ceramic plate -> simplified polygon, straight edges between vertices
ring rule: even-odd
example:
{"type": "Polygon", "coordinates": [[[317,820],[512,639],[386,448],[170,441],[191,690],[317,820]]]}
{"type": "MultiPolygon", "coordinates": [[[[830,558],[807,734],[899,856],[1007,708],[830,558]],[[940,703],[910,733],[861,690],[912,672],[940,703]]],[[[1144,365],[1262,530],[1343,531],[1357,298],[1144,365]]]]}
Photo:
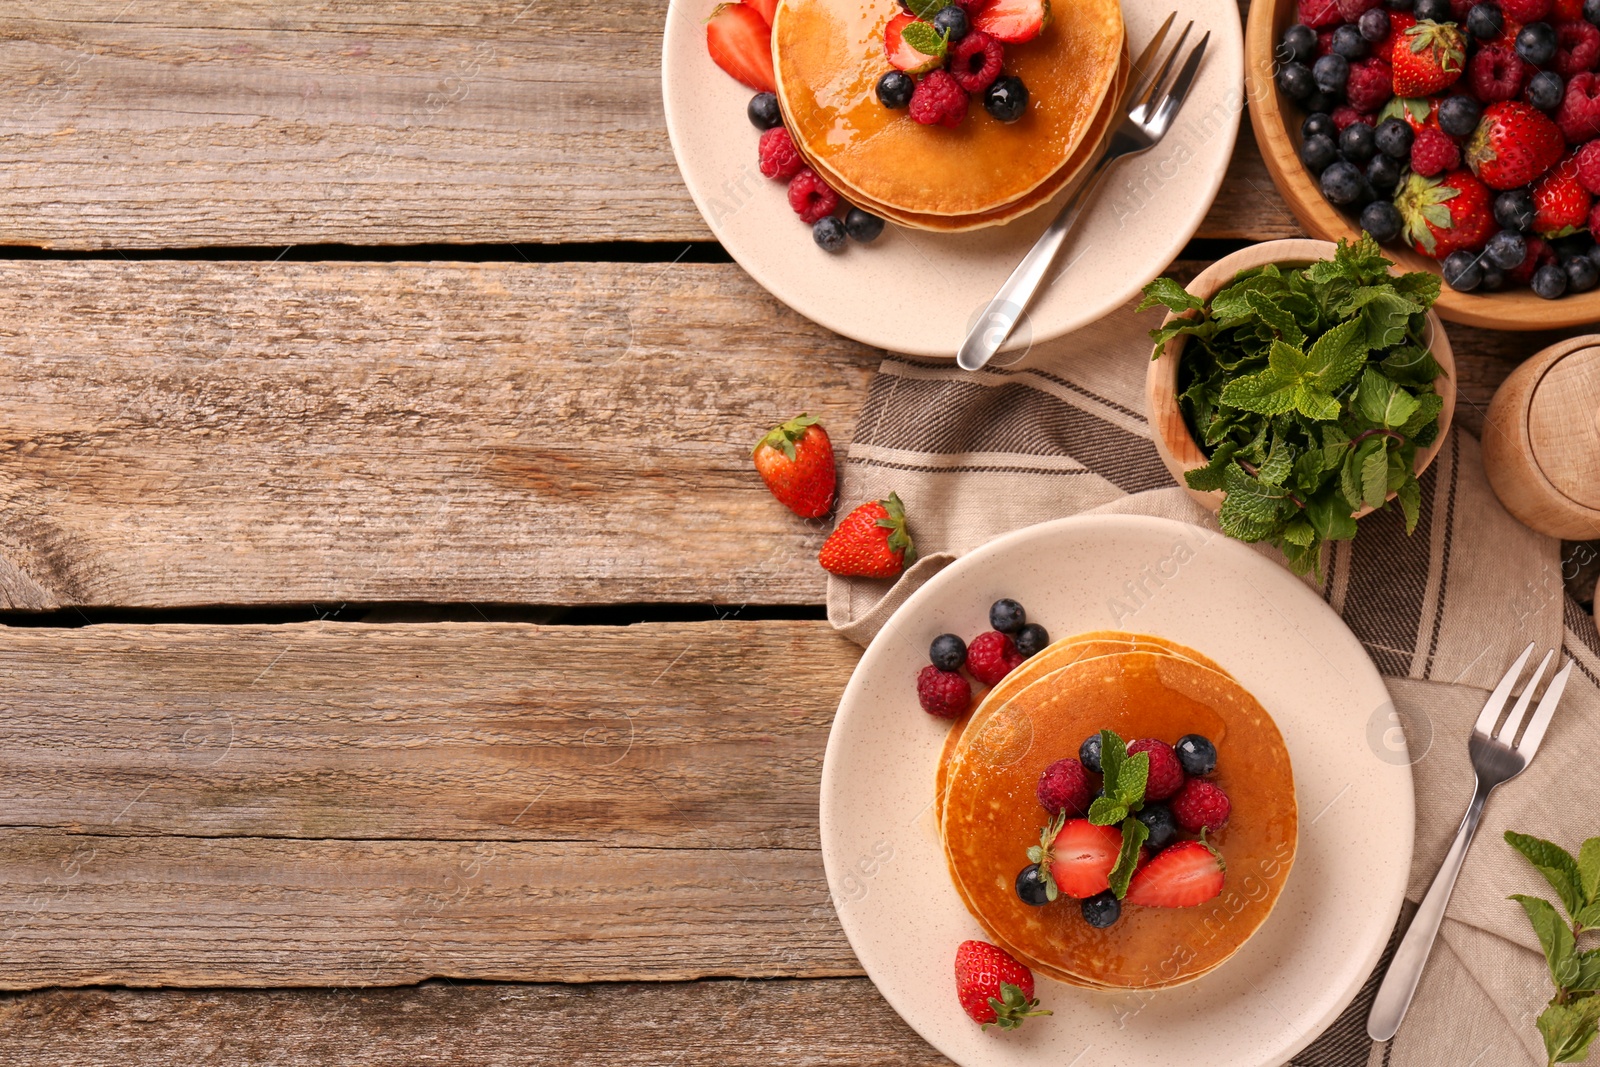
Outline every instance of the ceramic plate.
{"type": "Polygon", "coordinates": [[[821,791],[821,841],[831,893],[844,930],[861,962],[889,1003],[938,1050],[962,1065],[1141,1067],[1278,1067],[1315,1038],[1348,1005],[1375,965],[1400,911],[1415,833],[1412,782],[1404,747],[1394,745],[1392,706],[1382,681],[1357,641],[1315,593],[1278,565],[1238,543],[1185,524],[1147,517],[1095,516],[1054,521],[1007,535],[950,565],[909,599],[867,649],[844,694],[827,746],[821,791]],[[954,992],[953,957],[960,941],[985,936],[952,887],[933,816],[934,774],[946,726],[920,712],[913,689],[932,638],[947,630],[971,636],[987,628],[987,608],[1001,596],[1015,596],[1056,639],[1095,629],[1120,629],[1168,637],[1212,657],[1263,703],[1279,725],[1293,762],[1300,817],[1299,854],[1278,903],[1263,928],[1220,968],[1184,987],[1149,993],[1096,993],[1039,978],[1037,996],[1055,1013],[1010,1033],[982,1030],[962,1014],[954,992]]]}
{"type": "MultiPolygon", "coordinates": [[[[970,324],[1056,214],[1058,200],[1006,226],[957,234],[940,234],[890,226],[872,246],[850,245],[842,255],[824,253],[786,203],[785,185],[765,179],[757,169],[757,132],[744,115],[751,92],[716,67],[707,53],[703,23],[719,0],[671,0],[664,37],[663,92],[668,131],[684,181],[714,234],[737,262],[777,298],[825,327],[872,346],[920,356],[953,357],[970,324]]],[[[1120,306],[1169,265],[1193,235],[1217,194],[1233,148],[1242,109],[1243,53],[1238,8],[1231,0],[1187,0],[1181,14],[1212,34],[1204,64],[1187,103],[1162,143],[1145,155],[1119,163],[1061,256],[1057,280],[1041,294],[1007,347],[1014,351],[1084,326],[1120,306]]],[[[1132,53],[1136,55],[1173,7],[1171,0],[1125,0],[1124,12],[1132,53]]]]}

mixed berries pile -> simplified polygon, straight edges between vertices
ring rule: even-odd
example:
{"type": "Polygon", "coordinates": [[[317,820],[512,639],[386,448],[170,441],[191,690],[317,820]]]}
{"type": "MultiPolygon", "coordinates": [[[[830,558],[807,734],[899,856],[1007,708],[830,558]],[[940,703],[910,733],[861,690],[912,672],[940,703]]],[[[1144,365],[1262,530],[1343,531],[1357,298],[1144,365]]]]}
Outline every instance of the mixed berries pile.
{"type": "Polygon", "coordinates": [[[813,241],[827,252],[842,252],[850,238],[868,244],[882,234],[884,219],[843,202],[837,193],[804,162],[785,127],[775,90],[776,81],[771,52],[771,20],[778,0],[744,0],[718,6],[706,23],[708,51],[720,68],[746,86],[758,90],[747,106],[747,118],[761,133],[758,145],[758,162],[761,173],[770,179],[787,183],[787,196],[791,209],[812,228],[813,241]]]}
{"type": "Polygon", "coordinates": [[[1211,778],[1217,767],[1217,749],[1209,739],[1196,734],[1185,735],[1174,744],[1150,737],[1125,744],[1113,731],[1103,730],[1084,739],[1076,758],[1064,757],[1046,767],[1035,790],[1040,805],[1051,818],[1015,880],[1016,893],[1025,904],[1044,907],[1064,896],[1076,900],[1084,920],[1098,929],[1116,924],[1125,904],[1167,908],[1192,907],[1220,895],[1226,870],[1220,854],[1206,838],[1224,828],[1232,811],[1227,795],[1211,778]]]}
{"type": "Polygon", "coordinates": [[[905,10],[887,23],[884,34],[885,53],[892,69],[881,75],[875,87],[879,102],[891,109],[908,108],[910,117],[918,123],[956,128],[964,121],[972,96],[981,96],[985,111],[1001,122],[1011,123],[1023,116],[1029,101],[1028,89],[1019,77],[1003,74],[1004,45],[1031,41],[1045,29],[1051,18],[1048,0],[900,0],[905,10]]]}
{"type": "Polygon", "coordinates": [[[1004,598],[994,602],[989,611],[990,630],[974,637],[969,644],[956,634],[948,633],[935,637],[930,646],[930,665],[922,669],[916,678],[919,704],[928,714],[945,719],[958,719],[970,709],[973,693],[971,684],[962,672],[963,667],[984,686],[993,687],[1026,659],[1043,650],[1051,641],[1043,625],[1027,622],[1025,609],[1015,600],[1004,598]]]}
{"type": "Polygon", "coordinates": [[[1441,262],[1442,277],[1453,289],[1490,291],[1525,284],[1547,300],[1594,289],[1600,282],[1600,202],[1600,0],[1299,0],[1298,21],[1282,34],[1277,49],[1277,87],[1305,110],[1300,155],[1329,202],[1359,215],[1360,226],[1382,242],[1401,241],[1441,262]]]}

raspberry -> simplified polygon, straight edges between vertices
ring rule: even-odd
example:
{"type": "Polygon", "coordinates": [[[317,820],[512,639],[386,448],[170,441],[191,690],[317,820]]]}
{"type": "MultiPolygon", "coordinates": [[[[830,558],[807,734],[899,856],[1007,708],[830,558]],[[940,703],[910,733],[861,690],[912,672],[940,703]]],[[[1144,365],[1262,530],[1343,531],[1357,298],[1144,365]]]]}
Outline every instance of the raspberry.
{"type": "Polygon", "coordinates": [[[1330,54],[1332,50],[1333,31],[1329,30],[1321,30],[1317,32],[1317,42],[1316,55],[1319,57],[1330,54]]]}
{"type": "Polygon", "coordinates": [[[1416,133],[1411,152],[1411,166],[1416,173],[1425,177],[1432,177],[1460,166],[1460,150],[1454,141],[1439,128],[1426,127],[1416,133]]]}
{"type": "Polygon", "coordinates": [[[945,671],[931,665],[922,669],[917,678],[917,692],[920,705],[928,714],[945,719],[957,719],[969,709],[972,695],[971,685],[963,675],[956,671],[945,671]]]}
{"type": "Polygon", "coordinates": [[[950,51],[950,72],[962,89],[970,93],[979,93],[986,89],[999,75],[1003,58],[1003,47],[997,39],[980,30],[971,30],[950,51]]]}
{"type": "Polygon", "coordinates": [[[1381,59],[1373,58],[1351,64],[1346,91],[1350,106],[1359,112],[1372,113],[1393,97],[1393,72],[1390,64],[1381,59]]]}
{"type": "Polygon", "coordinates": [[[1170,745],[1157,739],[1141,739],[1128,744],[1127,751],[1130,755],[1146,751],[1149,755],[1149,772],[1145,795],[1148,800],[1164,800],[1179,792],[1185,782],[1185,775],[1175,752],[1170,745]]]}
{"type": "Polygon", "coordinates": [[[805,167],[792,177],[788,187],[788,199],[791,207],[808,225],[822,218],[833,214],[839,203],[839,196],[810,167],[805,167]]]}
{"type": "Polygon", "coordinates": [[[759,140],[759,169],[763,175],[774,180],[787,181],[795,176],[805,165],[797,150],[787,129],[781,126],[777,126],[763,132],[759,140]]]}
{"type": "Polygon", "coordinates": [[[1594,70],[1600,63],[1600,29],[1585,21],[1562,22],[1557,27],[1558,50],[1554,61],[1557,71],[1565,78],[1570,78],[1582,72],[1594,70]]]}
{"type": "Polygon", "coordinates": [[[1600,232],[1596,227],[1600,225],[1600,200],[1597,200],[1591,208],[1588,223],[1591,233],[1600,232]]]}
{"type": "Polygon", "coordinates": [[[1315,29],[1320,29],[1333,26],[1343,20],[1336,0],[1299,0],[1298,7],[1299,21],[1315,29]]]}
{"type": "Polygon", "coordinates": [[[1501,5],[1506,20],[1522,24],[1543,20],[1550,12],[1552,0],[1502,0],[1501,5]]]}
{"type": "Polygon", "coordinates": [[[953,128],[963,122],[968,106],[969,95],[949,72],[937,68],[923,77],[914,90],[909,107],[910,116],[919,123],[927,125],[938,124],[953,128]]]}
{"type": "Polygon", "coordinates": [[[1587,72],[1576,75],[1568,82],[1564,98],[1554,117],[1568,143],[1579,144],[1594,138],[1600,131],[1600,77],[1587,72]]]}
{"type": "Polygon", "coordinates": [[[1335,0],[1340,16],[1347,22],[1356,23],[1367,10],[1383,5],[1383,0],[1335,0]]]}
{"type": "Polygon", "coordinates": [[[1361,112],[1348,105],[1340,105],[1330,114],[1337,130],[1341,132],[1349,126],[1357,122],[1364,122],[1370,125],[1376,125],[1375,115],[1361,112]]]}
{"type": "Polygon", "coordinates": [[[1093,798],[1093,791],[1086,771],[1078,760],[1073,758],[1063,758],[1049,765],[1041,775],[1036,790],[1039,803],[1050,814],[1055,815],[1065,811],[1077,814],[1086,812],[1093,798]]]}
{"type": "Polygon", "coordinates": [[[1520,284],[1526,285],[1540,266],[1555,262],[1555,255],[1546,242],[1537,237],[1529,237],[1526,242],[1527,252],[1522,264],[1506,272],[1508,278],[1520,284]]]}
{"type": "Polygon", "coordinates": [[[1487,44],[1480,48],[1469,61],[1468,77],[1474,93],[1483,104],[1508,100],[1517,96],[1529,75],[1529,70],[1511,46],[1500,44],[1487,44]]]}
{"type": "Polygon", "coordinates": [[[1590,141],[1577,150],[1575,157],[1576,172],[1579,181],[1590,193],[1600,195],[1600,141],[1590,141]]]}
{"type": "Polygon", "coordinates": [[[1211,833],[1219,831],[1226,823],[1231,812],[1231,803],[1222,789],[1212,782],[1197,778],[1188,780],[1180,791],[1170,802],[1170,808],[1179,825],[1185,830],[1198,833],[1203,829],[1211,833]]]}
{"type": "Polygon", "coordinates": [[[967,668],[984,685],[995,686],[1012,670],[1023,662],[1023,658],[1010,637],[997,631],[988,631],[974,638],[968,646],[967,668]]]}
{"type": "Polygon", "coordinates": [[[1467,14],[1478,0],[1450,0],[1452,12],[1453,21],[1464,26],[1467,14]]]}

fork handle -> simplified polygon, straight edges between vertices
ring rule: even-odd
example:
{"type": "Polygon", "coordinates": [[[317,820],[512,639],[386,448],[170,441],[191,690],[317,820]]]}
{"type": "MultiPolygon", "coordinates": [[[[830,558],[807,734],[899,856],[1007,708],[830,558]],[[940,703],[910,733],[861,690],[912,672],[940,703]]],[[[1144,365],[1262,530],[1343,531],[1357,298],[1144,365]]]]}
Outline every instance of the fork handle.
{"type": "Polygon", "coordinates": [[[1455,838],[1396,951],[1369,1013],[1368,1034],[1374,1041],[1388,1041],[1396,1034],[1415,994],[1464,861],[1475,835],[1490,790],[1479,780],[1455,838]]]}

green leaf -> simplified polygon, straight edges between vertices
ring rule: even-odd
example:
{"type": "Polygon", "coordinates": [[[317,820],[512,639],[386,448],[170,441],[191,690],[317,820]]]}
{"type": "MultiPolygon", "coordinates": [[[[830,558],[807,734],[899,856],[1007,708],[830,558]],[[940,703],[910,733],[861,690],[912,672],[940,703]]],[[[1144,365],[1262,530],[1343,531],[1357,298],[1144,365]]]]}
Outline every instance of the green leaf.
{"type": "Polygon", "coordinates": [[[1579,964],[1573,932],[1551,903],[1543,899],[1515,893],[1510,899],[1518,901],[1524,909],[1543,949],[1553,982],[1558,987],[1565,986],[1579,977],[1579,964]]]}
{"type": "Polygon", "coordinates": [[[1408,420],[1397,428],[1407,438],[1418,438],[1426,427],[1436,427],[1438,417],[1443,407],[1443,398],[1430,391],[1420,394],[1417,398],[1418,405],[1416,410],[1408,420]]]}
{"type": "Polygon", "coordinates": [[[1185,472],[1185,481],[1189,488],[1199,491],[1206,492],[1223,489],[1225,485],[1225,469],[1230,466],[1239,446],[1234,441],[1223,441],[1214,451],[1205,467],[1185,472]]]}
{"type": "Polygon", "coordinates": [[[919,52],[929,56],[942,59],[948,51],[948,34],[942,33],[928,22],[914,21],[904,26],[901,32],[902,39],[919,52]]]}
{"type": "Polygon", "coordinates": [[[1585,841],[1580,848],[1577,864],[1580,874],[1580,882],[1586,901],[1590,903],[1600,902],[1600,837],[1594,837],[1585,841]]]}
{"type": "Polygon", "coordinates": [[[1352,518],[1352,509],[1334,492],[1325,492],[1307,502],[1306,516],[1320,539],[1330,541],[1353,539],[1358,531],[1357,521],[1352,518]]]}
{"type": "Polygon", "coordinates": [[[1363,446],[1361,464],[1362,498],[1367,505],[1376,509],[1383,506],[1387,496],[1388,470],[1388,454],[1384,444],[1387,439],[1380,436],[1369,439],[1363,446]],[[1369,450],[1366,446],[1377,442],[1377,447],[1369,450]]]}
{"type": "Polygon", "coordinates": [[[1591,992],[1600,991],[1600,948],[1582,953],[1579,957],[1579,976],[1568,988],[1574,991],[1586,991],[1591,992]]]}
{"type": "Polygon", "coordinates": [[[1125,743],[1119,735],[1108,729],[1104,729],[1100,732],[1101,744],[1101,765],[1103,781],[1116,782],[1120,776],[1121,768],[1127,756],[1125,743]]]}
{"type": "Polygon", "coordinates": [[[1250,310],[1275,333],[1276,337],[1298,348],[1302,345],[1305,338],[1304,332],[1290,312],[1264,294],[1257,292],[1248,292],[1245,297],[1250,310]]]}
{"type": "Polygon", "coordinates": [[[1109,875],[1110,889],[1119,900],[1125,896],[1132,876],[1136,870],[1140,850],[1149,835],[1148,828],[1138,819],[1130,816],[1121,822],[1122,842],[1117,861],[1109,875]]]}
{"type": "Polygon", "coordinates": [[[1088,819],[1092,824],[1102,826],[1113,825],[1120,822],[1128,816],[1127,806],[1115,798],[1108,796],[1094,798],[1089,810],[1088,819]]]}
{"type": "MultiPolygon", "coordinates": [[[[1175,280],[1165,277],[1160,277],[1147,284],[1143,289],[1143,297],[1136,311],[1145,311],[1162,305],[1179,314],[1202,310],[1206,303],[1200,298],[1190,293],[1175,280]]],[[[938,5],[933,10],[938,11],[938,5]]]]}
{"type": "Polygon", "coordinates": [[[1143,802],[1148,779],[1150,757],[1145,751],[1127,757],[1120,767],[1115,786],[1116,797],[1125,806],[1132,809],[1143,802]]]}
{"type": "Polygon", "coordinates": [[[942,8],[944,0],[912,0],[906,6],[918,19],[929,20],[942,8]]]}
{"type": "Polygon", "coordinates": [[[1574,917],[1574,921],[1585,930],[1600,930],[1600,900],[1587,905],[1574,917]]]}
{"type": "Polygon", "coordinates": [[[1222,403],[1260,414],[1277,415],[1294,409],[1298,386],[1308,362],[1308,357],[1295,346],[1283,341],[1274,341],[1270,347],[1269,368],[1257,374],[1237,377],[1223,389],[1220,399],[1222,403]]]}
{"type": "Polygon", "coordinates": [[[1420,485],[1413,473],[1397,488],[1397,499],[1401,507],[1405,520],[1407,535],[1413,533],[1419,521],[1421,497],[1420,485]]]}
{"type": "Polygon", "coordinates": [[[1352,320],[1330,329],[1315,341],[1308,353],[1308,370],[1315,379],[1316,386],[1325,392],[1331,393],[1356,376],[1365,364],[1368,351],[1363,322],[1352,320]]]}
{"type": "Polygon", "coordinates": [[[1251,542],[1266,539],[1281,526],[1284,516],[1282,510],[1285,505],[1289,506],[1287,489],[1266,484],[1248,474],[1235,464],[1225,471],[1226,496],[1217,517],[1225,532],[1240,540],[1251,542]]]}
{"type": "Polygon", "coordinates": [[[1507,830],[1504,835],[1505,840],[1532,863],[1556,891],[1569,915],[1575,919],[1583,909],[1587,899],[1578,862],[1564,849],[1551,841],[1507,830]]]}
{"type": "Polygon", "coordinates": [[[1406,425],[1420,406],[1419,400],[1375,369],[1369,366],[1363,371],[1352,409],[1362,418],[1378,427],[1397,429],[1406,425]]]}
{"type": "Polygon", "coordinates": [[[1590,996],[1566,1004],[1550,1003],[1537,1019],[1536,1024],[1543,1038],[1550,1064],[1583,1062],[1596,1035],[1597,1022],[1600,1022],[1600,997],[1590,996]]]}

